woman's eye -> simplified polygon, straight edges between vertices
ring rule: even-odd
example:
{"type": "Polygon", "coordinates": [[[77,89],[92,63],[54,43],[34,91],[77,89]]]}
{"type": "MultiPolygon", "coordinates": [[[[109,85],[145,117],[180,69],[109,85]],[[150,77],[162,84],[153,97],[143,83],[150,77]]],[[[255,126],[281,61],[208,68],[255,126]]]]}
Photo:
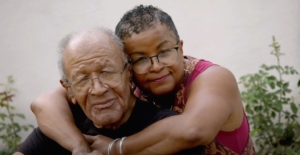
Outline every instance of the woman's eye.
{"type": "Polygon", "coordinates": [[[167,53],[171,51],[170,49],[165,49],[167,50],[163,50],[159,53],[165,54],[163,53],[167,53]]]}
{"type": "Polygon", "coordinates": [[[101,71],[100,74],[104,74],[108,73],[108,71],[101,71]]]}
{"type": "Polygon", "coordinates": [[[149,59],[146,57],[141,57],[137,59],[133,62],[138,62],[143,61],[149,59]]]}

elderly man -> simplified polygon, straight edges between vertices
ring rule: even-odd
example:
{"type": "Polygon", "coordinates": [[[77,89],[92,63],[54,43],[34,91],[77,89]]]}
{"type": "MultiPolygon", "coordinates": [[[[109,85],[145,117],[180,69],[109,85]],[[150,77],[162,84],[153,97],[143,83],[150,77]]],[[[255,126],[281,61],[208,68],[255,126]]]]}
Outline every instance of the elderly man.
{"type": "MultiPolygon", "coordinates": [[[[91,135],[101,134],[114,139],[111,143],[107,150],[107,154],[122,154],[122,141],[128,136],[140,131],[156,121],[169,116],[177,114],[169,110],[157,109],[154,105],[136,98],[132,93],[131,73],[129,71],[129,65],[123,50],[123,45],[119,38],[114,35],[111,31],[104,29],[94,29],[69,35],[63,39],[61,46],[61,50],[60,67],[62,75],[61,84],[69,94],[74,105],[70,105],[77,126],[84,134],[91,135]]],[[[59,154],[72,154],[47,137],[37,128],[36,128],[26,140],[15,154],[33,155],[38,154],[48,155],[59,154]]],[[[204,147],[197,147],[192,149],[180,152],[177,154],[204,154],[204,147]]],[[[88,152],[88,150],[83,150],[83,152],[88,152]]],[[[72,152],[75,154],[76,150],[72,152]]]]}

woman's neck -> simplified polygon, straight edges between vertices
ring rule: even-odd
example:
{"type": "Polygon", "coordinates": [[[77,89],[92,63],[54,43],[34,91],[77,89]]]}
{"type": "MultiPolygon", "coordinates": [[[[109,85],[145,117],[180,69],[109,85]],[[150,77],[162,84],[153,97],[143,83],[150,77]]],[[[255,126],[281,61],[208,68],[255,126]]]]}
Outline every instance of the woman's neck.
{"type": "Polygon", "coordinates": [[[153,102],[158,105],[162,108],[170,109],[173,105],[175,101],[175,96],[176,98],[175,94],[177,93],[170,93],[170,94],[159,96],[157,96],[153,97],[153,102]]]}

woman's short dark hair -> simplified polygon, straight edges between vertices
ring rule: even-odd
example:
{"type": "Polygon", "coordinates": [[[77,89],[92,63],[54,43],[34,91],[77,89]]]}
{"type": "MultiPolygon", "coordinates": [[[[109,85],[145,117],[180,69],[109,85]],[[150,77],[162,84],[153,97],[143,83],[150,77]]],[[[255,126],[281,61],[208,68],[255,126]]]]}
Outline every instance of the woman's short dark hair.
{"type": "Polygon", "coordinates": [[[180,39],[176,28],[171,17],[165,12],[156,7],[152,6],[153,5],[145,6],[141,5],[135,7],[131,10],[125,13],[117,25],[115,29],[115,31],[116,35],[122,39],[129,37],[134,33],[139,34],[139,33],[148,29],[154,26],[159,22],[166,25],[169,29],[175,36],[177,41],[181,40],[180,39]]]}

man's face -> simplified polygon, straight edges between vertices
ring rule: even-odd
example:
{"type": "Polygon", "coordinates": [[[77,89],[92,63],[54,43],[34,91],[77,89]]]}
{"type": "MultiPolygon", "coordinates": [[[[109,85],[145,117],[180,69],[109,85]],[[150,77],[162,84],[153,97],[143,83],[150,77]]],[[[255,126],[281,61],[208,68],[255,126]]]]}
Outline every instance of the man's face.
{"type": "Polygon", "coordinates": [[[117,71],[122,72],[124,68],[124,61],[122,55],[122,49],[103,32],[96,32],[91,36],[78,36],[70,41],[66,49],[64,56],[64,64],[68,80],[70,85],[66,90],[71,93],[83,110],[89,119],[92,120],[96,127],[100,128],[104,127],[109,128],[114,125],[120,123],[127,113],[130,108],[130,101],[131,97],[129,83],[129,70],[126,68],[120,77],[120,84],[112,88],[102,83],[98,75],[108,72],[117,71]],[[73,90],[80,90],[81,86],[77,89],[78,85],[77,82],[83,80],[91,78],[92,83],[91,87],[87,93],[79,94],[73,90]]]}
{"type": "Polygon", "coordinates": [[[181,41],[177,42],[175,35],[170,31],[168,27],[164,24],[157,23],[154,27],[148,29],[138,34],[133,34],[129,37],[124,39],[123,40],[125,46],[125,50],[128,54],[131,60],[141,60],[145,57],[151,57],[159,54],[168,49],[174,49],[174,47],[178,47],[177,58],[178,56],[177,62],[169,66],[165,66],[161,63],[158,63],[157,59],[153,57],[152,60],[153,63],[150,69],[147,73],[141,74],[137,73],[133,71],[134,77],[137,83],[142,89],[150,92],[155,95],[163,95],[171,92],[175,90],[183,75],[183,52],[182,48],[183,42],[181,41]]]}

